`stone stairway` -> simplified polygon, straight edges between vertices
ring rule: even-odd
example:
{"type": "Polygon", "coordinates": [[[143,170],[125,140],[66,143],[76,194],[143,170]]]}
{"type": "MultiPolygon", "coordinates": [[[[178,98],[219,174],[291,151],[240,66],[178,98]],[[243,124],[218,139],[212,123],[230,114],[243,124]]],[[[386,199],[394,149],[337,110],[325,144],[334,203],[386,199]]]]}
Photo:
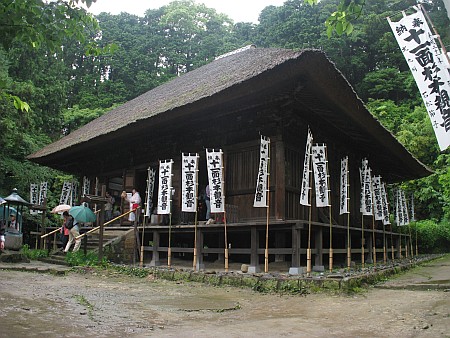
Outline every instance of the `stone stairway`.
{"type": "MultiPolygon", "coordinates": [[[[104,248],[124,235],[130,229],[124,228],[113,229],[109,228],[105,228],[103,236],[103,246],[104,248]]],[[[94,232],[87,235],[87,240],[84,236],[82,239],[82,243],[80,249],[82,252],[86,249],[87,252],[92,251],[97,252],[99,245],[99,236],[98,232],[94,232]]],[[[66,254],[62,251],[62,247],[57,250],[51,252],[49,256],[38,260],[46,263],[62,265],[69,265],[66,261],[66,254]]],[[[73,246],[72,244],[71,250],[73,250],[73,246]]]]}

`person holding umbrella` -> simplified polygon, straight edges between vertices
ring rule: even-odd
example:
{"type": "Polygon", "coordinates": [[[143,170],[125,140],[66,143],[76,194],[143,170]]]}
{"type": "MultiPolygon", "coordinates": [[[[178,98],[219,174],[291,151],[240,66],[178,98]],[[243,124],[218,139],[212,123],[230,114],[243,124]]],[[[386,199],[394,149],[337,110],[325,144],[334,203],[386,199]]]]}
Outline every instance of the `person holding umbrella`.
{"type": "Polygon", "coordinates": [[[63,216],[65,219],[65,227],[70,230],[69,231],[69,240],[64,250],[66,254],[69,250],[74,240],[75,240],[75,245],[73,251],[73,252],[77,252],[79,249],[81,245],[81,239],[74,239],[80,235],[78,222],[67,211],[63,212],[63,216]]]}

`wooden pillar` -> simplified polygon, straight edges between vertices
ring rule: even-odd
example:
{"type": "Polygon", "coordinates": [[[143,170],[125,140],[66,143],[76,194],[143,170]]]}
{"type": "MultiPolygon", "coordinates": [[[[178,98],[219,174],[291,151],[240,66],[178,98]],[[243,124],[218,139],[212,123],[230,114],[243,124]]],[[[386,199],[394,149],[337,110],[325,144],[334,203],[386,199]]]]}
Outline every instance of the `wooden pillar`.
{"type": "Polygon", "coordinates": [[[316,231],[315,232],[315,252],[316,250],[315,258],[315,267],[313,267],[313,271],[314,269],[318,270],[322,270],[323,268],[323,231],[322,227],[318,227],[316,231]]]}
{"type": "Polygon", "coordinates": [[[401,236],[397,234],[394,238],[395,238],[396,255],[396,257],[397,259],[402,258],[401,245],[401,236]]]}
{"type": "Polygon", "coordinates": [[[153,244],[152,259],[150,263],[150,266],[159,266],[161,265],[159,251],[158,251],[160,244],[160,233],[157,231],[153,231],[153,244]]]}
{"type": "Polygon", "coordinates": [[[197,271],[202,270],[205,268],[203,261],[203,254],[204,238],[204,234],[201,228],[199,227],[197,227],[197,234],[196,238],[197,244],[196,242],[197,252],[197,256],[196,269],[197,271]]]}
{"type": "MultiPolygon", "coordinates": [[[[275,231],[275,247],[278,248],[283,248],[285,247],[286,237],[286,233],[277,231],[276,233],[275,231]]],[[[282,255],[278,254],[276,255],[275,256],[275,262],[284,262],[285,260],[285,255],[282,255]]]]}
{"type": "Polygon", "coordinates": [[[251,226],[251,254],[250,261],[249,272],[254,273],[258,272],[260,271],[259,264],[259,257],[258,253],[259,245],[259,233],[256,227],[257,226],[251,226]]]}
{"type": "Polygon", "coordinates": [[[368,237],[367,235],[368,244],[367,242],[367,248],[368,252],[367,256],[365,260],[366,263],[371,264],[374,262],[373,259],[373,238],[370,233],[368,237]]]}
{"type": "Polygon", "coordinates": [[[286,208],[286,204],[285,200],[286,198],[285,179],[285,150],[284,143],[280,135],[276,143],[275,154],[275,161],[271,161],[275,166],[275,179],[271,179],[271,184],[273,181],[273,185],[275,185],[275,198],[270,200],[274,200],[275,206],[275,219],[285,219],[286,208]]]}
{"type": "Polygon", "coordinates": [[[301,239],[301,229],[300,229],[293,225],[292,230],[292,260],[291,266],[294,267],[300,267],[301,263],[300,259],[301,239]]]}

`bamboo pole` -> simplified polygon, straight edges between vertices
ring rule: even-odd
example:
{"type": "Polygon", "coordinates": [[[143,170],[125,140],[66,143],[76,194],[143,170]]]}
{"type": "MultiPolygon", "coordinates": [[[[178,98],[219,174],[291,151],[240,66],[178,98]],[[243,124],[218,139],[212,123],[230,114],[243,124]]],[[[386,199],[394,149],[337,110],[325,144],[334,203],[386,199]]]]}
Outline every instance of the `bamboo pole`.
{"type": "Polygon", "coordinates": [[[333,229],[332,222],[332,218],[331,207],[331,203],[329,206],[329,219],[330,225],[329,223],[330,229],[330,235],[329,242],[330,240],[329,255],[329,271],[332,272],[333,268],[333,255],[332,236],[332,227],[333,229]]]}
{"type": "Polygon", "coordinates": [[[196,271],[197,263],[197,227],[198,217],[198,213],[196,210],[195,214],[194,229],[194,240],[193,259],[193,270],[196,271]]]}
{"type": "Polygon", "coordinates": [[[265,267],[264,269],[265,273],[268,273],[269,267],[269,251],[268,247],[269,243],[269,226],[270,204],[270,144],[269,142],[268,150],[268,154],[267,173],[267,192],[266,190],[267,198],[266,219],[266,230],[265,251],[265,267]]]}
{"type": "Polygon", "coordinates": [[[349,271],[351,267],[351,247],[350,228],[350,212],[348,212],[347,215],[347,267],[349,271]]]}
{"type": "MultiPolygon", "coordinates": [[[[309,215],[308,234],[308,240],[307,259],[307,276],[310,276],[312,270],[311,257],[311,242],[312,222],[312,191],[310,191],[309,194],[309,215]]],[[[310,172],[310,183],[311,181],[311,170],[310,172]]],[[[312,189],[309,186],[308,189],[312,189]]]]}
{"type": "Polygon", "coordinates": [[[193,270],[196,271],[197,267],[197,232],[198,226],[197,228],[198,218],[198,168],[198,164],[199,156],[196,152],[197,162],[197,166],[195,176],[196,174],[196,188],[195,186],[196,191],[195,194],[196,198],[196,202],[194,224],[194,240],[193,259],[193,270]]]}
{"type": "Polygon", "coordinates": [[[399,233],[399,257],[400,259],[403,258],[402,251],[402,234],[401,227],[398,227],[399,233]]]}
{"type": "Polygon", "coordinates": [[[169,216],[169,230],[168,247],[168,266],[170,269],[171,265],[171,241],[172,219],[172,214],[170,211],[169,216]]]}
{"type": "Polygon", "coordinates": [[[418,238],[417,234],[418,234],[417,228],[417,224],[415,224],[415,242],[416,256],[420,255],[419,254],[418,247],[418,238]]]}
{"type": "Polygon", "coordinates": [[[361,264],[363,269],[365,266],[365,262],[364,241],[365,241],[364,234],[364,215],[362,213],[362,221],[361,238],[361,264]]]}
{"type": "MultiPolygon", "coordinates": [[[[376,216],[372,215],[372,248],[373,264],[375,267],[377,262],[376,257],[376,244],[375,227],[375,217],[376,216]]],[[[372,213],[374,213],[374,205],[372,205],[372,213]]]]}
{"type": "Polygon", "coordinates": [[[224,231],[225,243],[224,258],[225,268],[225,272],[228,272],[229,266],[229,256],[227,234],[227,222],[226,211],[225,209],[224,216],[224,231]]]}
{"type": "Polygon", "coordinates": [[[387,249],[386,244],[387,240],[386,239],[385,226],[383,223],[383,261],[385,265],[387,262],[387,249]]]}
{"type": "Polygon", "coordinates": [[[411,229],[411,224],[408,224],[409,235],[410,249],[410,253],[412,259],[414,257],[413,242],[412,234],[411,229]]]}
{"type": "Polygon", "coordinates": [[[141,243],[140,252],[140,267],[143,267],[144,259],[144,243],[145,231],[145,227],[148,221],[148,216],[144,216],[146,215],[144,214],[143,226],[142,231],[141,243]]]}
{"type": "Polygon", "coordinates": [[[393,236],[393,227],[391,224],[390,228],[390,232],[391,244],[391,256],[393,262],[395,259],[394,245],[393,236]]]}

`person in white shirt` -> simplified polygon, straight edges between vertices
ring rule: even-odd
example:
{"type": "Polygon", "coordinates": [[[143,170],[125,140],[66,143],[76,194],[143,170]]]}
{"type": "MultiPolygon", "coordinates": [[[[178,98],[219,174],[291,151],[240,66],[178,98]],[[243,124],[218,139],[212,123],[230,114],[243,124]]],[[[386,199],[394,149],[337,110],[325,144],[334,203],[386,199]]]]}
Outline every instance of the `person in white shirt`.
{"type": "MultiPolygon", "coordinates": [[[[130,206],[130,210],[136,209],[136,208],[140,206],[141,202],[141,198],[139,194],[135,188],[133,188],[131,197],[129,199],[126,194],[122,193],[122,196],[124,196],[125,200],[129,202],[130,206]]],[[[136,214],[141,211],[139,209],[134,212],[130,212],[129,215],[128,219],[130,222],[134,222],[136,218],[136,214]]]]}

